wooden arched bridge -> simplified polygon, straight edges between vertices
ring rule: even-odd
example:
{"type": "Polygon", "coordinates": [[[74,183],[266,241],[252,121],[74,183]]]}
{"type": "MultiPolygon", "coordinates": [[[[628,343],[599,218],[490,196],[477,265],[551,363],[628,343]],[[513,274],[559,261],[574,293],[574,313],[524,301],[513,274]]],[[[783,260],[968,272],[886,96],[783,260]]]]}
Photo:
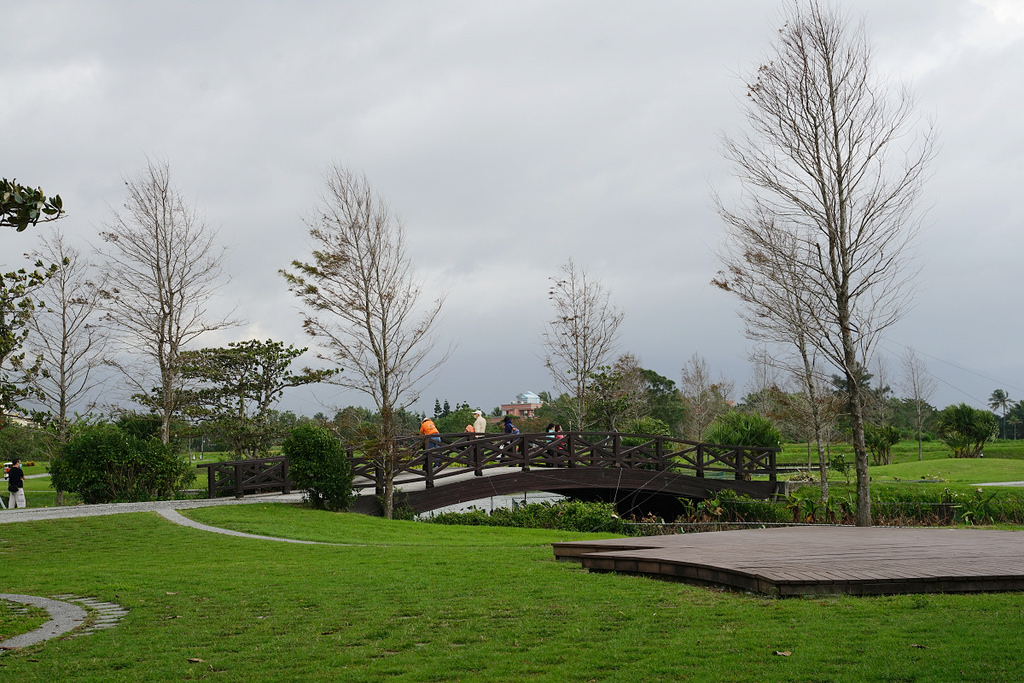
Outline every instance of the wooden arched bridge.
{"type": "MultiPolygon", "coordinates": [[[[398,502],[419,513],[473,500],[528,491],[545,491],[578,498],[604,500],[616,503],[622,512],[649,511],[659,500],[704,499],[728,489],[757,498],[768,498],[778,492],[776,449],[699,443],[662,436],[611,432],[569,432],[561,434],[445,434],[431,442],[427,437],[398,439],[400,457],[395,467],[394,482],[401,491],[398,502]]],[[[243,495],[248,491],[290,490],[286,459],[280,457],[207,464],[209,497],[228,494],[243,495]]],[[[377,497],[384,492],[384,472],[381,464],[350,449],[355,488],[378,494],[361,496],[355,510],[372,514],[380,512],[377,497]]]]}

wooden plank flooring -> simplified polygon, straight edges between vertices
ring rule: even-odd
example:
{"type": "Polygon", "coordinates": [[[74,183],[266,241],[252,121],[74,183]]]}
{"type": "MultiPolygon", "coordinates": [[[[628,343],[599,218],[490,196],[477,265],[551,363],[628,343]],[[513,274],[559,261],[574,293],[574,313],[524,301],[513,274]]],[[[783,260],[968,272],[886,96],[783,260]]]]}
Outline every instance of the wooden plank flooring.
{"type": "Polygon", "coordinates": [[[825,594],[879,594],[1024,590],[1024,532],[969,529],[820,527],[757,529],[561,543],[553,544],[556,559],[580,561],[589,570],[654,575],[683,581],[714,584],[778,596],[825,594]]]}

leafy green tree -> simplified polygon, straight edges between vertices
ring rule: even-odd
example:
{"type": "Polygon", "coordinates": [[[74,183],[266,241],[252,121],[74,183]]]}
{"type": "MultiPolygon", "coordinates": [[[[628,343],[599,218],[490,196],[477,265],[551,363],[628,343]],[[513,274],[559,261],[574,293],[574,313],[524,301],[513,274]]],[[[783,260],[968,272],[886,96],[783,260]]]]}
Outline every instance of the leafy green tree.
{"type": "Polygon", "coordinates": [[[647,383],[646,398],[649,416],[656,419],[669,426],[672,436],[682,436],[682,427],[685,422],[686,414],[685,404],[681,393],[676,387],[675,382],[652,370],[642,368],[641,372],[647,383]]]}
{"type": "Polygon", "coordinates": [[[337,511],[347,510],[354,498],[352,483],[351,464],[343,443],[326,428],[312,423],[308,423],[294,428],[285,439],[282,445],[282,452],[288,460],[290,476],[296,487],[305,491],[306,500],[315,508],[337,511]]]}
{"type": "Polygon", "coordinates": [[[3,177],[0,181],[0,227],[14,227],[16,231],[21,232],[31,225],[58,219],[63,215],[62,200],[58,194],[48,198],[41,188],[31,188],[17,183],[16,178],[10,181],[3,177]]]}
{"type": "Polygon", "coordinates": [[[18,456],[24,461],[32,461],[37,460],[48,461],[55,443],[54,434],[35,425],[29,425],[17,424],[5,416],[0,416],[0,461],[7,462],[18,456]]]}
{"type": "Polygon", "coordinates": [[[26,359],[26,355],[22,348],[30,333],[32,316],[37,306],[44,304],[36,298],[37,292],[57,270],[58,266],[52,265],[45,270],[42,261],[35,261],[35,270],[29,271],[24,268],[0,275],[0,413],[5,413],[17,408],[19,400],[36,394],[31,382],[40,371],[42,361],[39,357],[26,359]]]}
{"type": "Polygon", "coordinates": [[[464,432],[467,425],[472,424],[475,418],[473,414],[473,410],[467,402],[458,403],[453,411],[450,407],[447,399],[444,403],[446,411],[434,419],[435,425],[441,434],[451,434],[464,432]]]}
{"type": "Polygon", "coordinates": [[[997,420],[995,415],[990,412],[973,408],[964,403],[954,406],[948,406],[937,415],[936,425],[939,438],[954,451],[951,457],[964,458],[974,458],[982,454],[985,444],[997,431],[997,420]]]}
{"type": "Polygon", "coordinates": [[[615,367],[601,366],[589,375],[585,390],[587,395],[588,413],[588,423],[585,427],[601,431],[619,431],[624,423],[637,420],[640,416],[646,414],[645,396],[642,392],[643,388],[637,380],[642,380],[637,368],[623,368],[618,363],[615,367]]]}
{"type": "Polygon", "coordinates": [[[286,389],[322,381],[334,375],[335,370],[315,370],[307,368],[297,373],[291,370],[291,363],[307,350],[271,340],[228,343],[227,348],[209,348],[181,353],[181,376],[187,382],[196,383],[185,403],[192,406],[193,416],[208,422],[233,451],[242,457],[254,457],[269,450],[274,441],[284,436],[288,428],[294,424],[295,416],[291,415],[291,423],[272,409],[286,389]]]}
{"type": "Polygon", "coordinates": [[[176,454],[171,447],[157,438],[140,439],[111,424],[101,424],[85,428],[64,445],[59,456],[50,463],[51,482],[55,489],[77,493],[86,504],[118,502],[133,502],[172,498],[176,491],[188,485],[192,481],[193,471],[189,463],[176,454]]]}

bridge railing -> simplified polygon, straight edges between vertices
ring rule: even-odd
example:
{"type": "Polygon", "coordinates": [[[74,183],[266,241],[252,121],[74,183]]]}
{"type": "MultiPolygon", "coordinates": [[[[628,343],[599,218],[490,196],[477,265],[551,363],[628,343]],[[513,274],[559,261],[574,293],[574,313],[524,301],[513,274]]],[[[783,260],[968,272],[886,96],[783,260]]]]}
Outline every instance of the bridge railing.
{"type": "MultiPolygon", "coordinates": [[[[611,432],[568,432],[557,435],[548,433],[506,434],[443,434],[435,447],[427,437],[407,437],[396,440],[399,455],[394,474],[399,483],[422,481],[431,489],[435,481],[471,472],[482,477],[485,469],[518,467],[523,471],[542,467],[643,469],[689,473],[697,477],[732,477],[738,480],[766,477],[773,482],[777,480],[777,449],[707,444],[662,436],[611,432]]],[[[208,494],[211,498],[223,495],[243,496],[247,492],[277,490],[287,493],[291,488],[287,459],[282,456],[197,465],[208,469],[208,494]]],[[[374,487],[378,492],[383,491],[384,475],[379,463],[350,448],[349,453],[356,488],[374,487]]]]}
{"type": "MultiPolygon", "coordinates": [[[[427,437],[410,437],[397,440],[399,448],[403,451],[394,475],[406,482],[420,480],[430,489],[437,480],[471,472],[482,477],[484,469],[517,467],[526,472],[535,467],[616,467],[632,469],[673,470],[699,477],[733,477],[738,480],[765,477],[774,482],[777,478],[777,449],[754,447],[708,444],[662,436],[613,432],[568,432],[557,435],[546,433],[512,434],[436,434],[434,443],[427,437]]],[[[363,477],[356,486],[381,489],[383,482],[381,469],[370,459],[353,454],[353,474],[363,477]]]]}

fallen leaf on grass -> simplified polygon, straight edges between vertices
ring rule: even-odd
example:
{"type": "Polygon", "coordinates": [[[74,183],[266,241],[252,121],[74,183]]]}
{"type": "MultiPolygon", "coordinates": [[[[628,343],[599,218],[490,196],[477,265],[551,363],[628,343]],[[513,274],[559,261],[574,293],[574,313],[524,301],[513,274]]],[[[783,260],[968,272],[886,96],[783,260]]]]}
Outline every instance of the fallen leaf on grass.
{"type": "Polygon", "coordinates": [[[911,644],[910,647],[914,648],[927,649],[927,646],[919,644],[911,644]]]}
{"type": "Polygon", "coordinates": [[[191,663],[199,663],[204,662],[204,660],[200,658],[187,658],[187,661],[191,663]]]}
{"type": "Polygon", "coordinates": [[[792,655],[791,651],[776,651],[773,653],[777,656],[782,656],[787,657],[792,655]]]}
{"type": "Polygon", "coordinates": [[[169,595],[176,595],[180,593],[177,591],[171,592],[173,591],[166,591],[166,594],[169,595]]]}

